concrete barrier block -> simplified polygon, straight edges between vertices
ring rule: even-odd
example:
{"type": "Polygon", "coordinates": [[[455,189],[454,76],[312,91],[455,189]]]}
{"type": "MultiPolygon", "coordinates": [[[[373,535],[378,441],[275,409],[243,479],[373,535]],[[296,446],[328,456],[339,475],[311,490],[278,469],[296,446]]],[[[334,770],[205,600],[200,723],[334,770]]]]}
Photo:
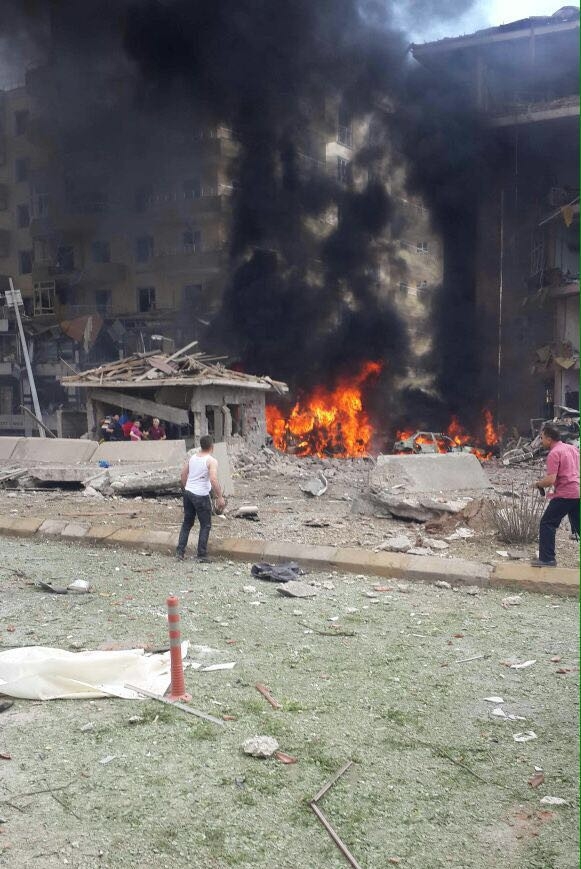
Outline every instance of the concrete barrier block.
{"type": "Polygon", "coordinates": [[[69,519],[48,519],[41,523],[38,533],[53,536],[60,536],[69,523],[69,519]]]}
{"type": "Polygon", "coordinates": [[[17,445],[25,439],[21,437],[0,437],[0,462],[6,462],[10,460],[17,445]]]}
{"type": "Polygon", "coordinates": [[[262,559],[265,545],[264,541],[239,538],[227,538],[220,540],[212,540],[211,537],[208,549],[210,554],[230,558],[235,560],[250,561],[256,562],[262,559]]]}
{"type": "Polygon", "coordinates": [[[83,538],[86,536],[90,526],[88,524],[76,523],[73,522],[66,525],[62,532],[62,537],[77,538],[83,538]]]}
{"type": "Polygon", "coordinates": [[[98,445],[90,460],[94,464],[102,460],[107,461],[112,465],[119,464],[131,464],[135,465],[159,463],[178,466],[184,464],[186,457],[186,448],[184,440],[173,440],[169,441],[142,441],[137,443],[127,442],[109,442],[98,445]]]}
{"type": "Polygon", "coordinates": [[[18,536],[25,536],[23,537],[33,536],[39,529],[43,521],[42,519],[29,517],[25,518],[18,518],[13,522],[12,529],[12,534],[18,536]]]}
{"type": "Polygon", "coordinates": [[[521,591],[529,591],[570,596],[579,596],[579,572],[573,569],[563,568],[535,568],[526,564],[509,562],[495,566],[490,578],[490,587],[506,587],[521,591]]]}
{"type": "Polygon", "coordinates": [[[303,544],[296,544],[281,542],[267,542],[263,549],[263,557],[265,561],[295,561],[302,565],[315,567],[319,569],[330,568],[333,564],[337,550],[331,546],[303,544]]]}
{"type": "Polygon", "coordinates": [[[370,477],[370,483],[388,488],[397,485],[404,487],[397,490],[397,494],[439,492],[450,492],[466,490],[475,491],[482,491],[491,487],[491,483],[478,459],[471,453],[452,453],[448,454],[408,455],[378,455],[377,464],[370,477]]]}
{"type": "Polygon", "coordinates": [[[52,438],[22,438],[15,447],[10,458],[10,462],[65,464],[78,464],[90,461],[97,448],[97,444],[88,440],[52,438]]]}
{"type": "Polygon", "coordinates": [[[96,542],[105,541],[113,534],[115,530],[114,528],[101,525],[91,525],[88,530],[85,536],[85,540],[96,542]]]}

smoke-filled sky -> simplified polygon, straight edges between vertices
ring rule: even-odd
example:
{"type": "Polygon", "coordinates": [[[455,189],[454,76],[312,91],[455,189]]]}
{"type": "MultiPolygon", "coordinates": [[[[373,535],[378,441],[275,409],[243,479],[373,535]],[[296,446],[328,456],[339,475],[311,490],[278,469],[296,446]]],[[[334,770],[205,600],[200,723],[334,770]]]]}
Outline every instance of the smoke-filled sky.
{"type": "MultiPolygon", "coordinates": [[[[421,42],[473,32],[478,29],[494,26],[532,16],[552,15],[560,7],[559,0],[471,0],[464,2],[449,0],[409,0],[405,3],[398,3],[399,11],[397,18],[411,41],[421,42]],[[441,15],[444,8],[448,14],[441,15]]],[[[22,37],[15,43],[14,34],[4,18],[10,15],[11,3],[4,7],[0,8],[0,89],[15,87],[23,83],[24,72],[35,52],[34,42],[22,37]],[[11,32],[8,38],[3,34],[11,32]]],[[[578,0],[569,0],[568,5],[580,7],[578,0]]],[[[381,0],[376,5],[380,7],[388,4],[381,0]]]]}

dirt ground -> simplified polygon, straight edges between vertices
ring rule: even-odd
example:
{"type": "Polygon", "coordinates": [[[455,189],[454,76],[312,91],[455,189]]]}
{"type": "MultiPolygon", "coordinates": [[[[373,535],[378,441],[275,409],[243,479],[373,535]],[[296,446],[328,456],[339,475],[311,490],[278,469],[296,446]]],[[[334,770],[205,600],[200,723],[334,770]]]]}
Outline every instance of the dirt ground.
{"type": "MultiPolygon", "coordinates": [[[[70,866],[80,869],[187,869],[273,869],[340,869],[347,864],[307,805],[316,791],[350,758],[356,764],[321,801],[329,820],[365,869],[390,867],[473,869],[574,869],[577,865],[578,605],[570,599],[524,594],[520,606],[502,607],[506,592],[488,590],[476,594],[382,581],[392,591],[372,591],[378,580],[359,575],[311,574],[304,579],[318,583],[316,598],[298,601],[281,597],[273,584],[251,579],[248,564],[177,562],[166,556],[4,537],[2,541],[0,646],[47,645],[73,650],[166,643],[165,597],[175,591],[181,600],[183,638],[191,642],[191,659],[235,663],[234,670],[205,672],[186,669],[186,684],[198,709],[230,718],[222,729],[152,701],[110,699],[39,702],[19,700],[0,717],[0,760],[0,865],[18,869],[70,866]],[[247,757],[240,751],[243,740],[258,733],[274,736],[296,764],[247,757]],[[44,594],[32,585],[39,578],[64,584],[79,576],[95,582],[92,594],[76,597],[44,594]],[[500,720],[485,697],[503,697],[502,709],[527,720],[500,720]],[[256,682],[266,683],[283,708],[274,711],[254,687],[256,682]],[[534,790],[527,782],[540,767],[546,781],[534,790]],[[519,743],[512,737],[530,729],[537,738],[519,743]],[[541,803],[546,795],[567,800],[562,806],[541,803]],[[535,661],[524,669],[511,669],[506,663],[535,661]]],[[[173,520],[177,505],[151,507],[173,520]]]]}
{"type": "MultiPolygon", "coordinates": [[[[235,493],[229,500],[226,516],[214,518],[213,538],[235,537],[354,547],[372,550],[381,545],[391,532],[408,535],[413,543],[420,545],[424,529],[421,524],[373,517],[356,516],[351,511],[351,501],[367,482],[370,464],[363,460],[339,460],[299,459],[275,456],[270,462],[239,463],[233,474],[235,493]],[[322,470],[329,480],[329,488],[322,498],[312,498],[300,492],[299,483],[322,470]],[[259,522],[233,518],[236,507],[255,503],[259,508],[259,522]],[[329,523],[324,527],[311,527],[307,523],[314,520],[329,523]]],[[[142,527],[178,531],[183,515],[181,498],[172,496],[148,497],[89,498],[76,491],[47,490],[34,492],[18,491],[7,493],[0,502],[0,515],[55,518],[72,517],[93,524],[104,524],[113,527],[142,527]]],[[[472,538],[450,541],[447,551],[434,553],[443,558],[453,557],[492,564],[502,563],[507,558],[497,554],[512,547],[498,540],[492,526],[478,521],[472,538]]],[[[496,461],[486,462],[485,469],[495,487],[490,493],[518,491],[542,476],[543,460],[507,468],[496,461]]],[[[557,555],[560,566],[579,568],[579,546],[571,540],[568,523],[564,521],[557,537],[557,555]]],[[[537,555],[536,543],[514,546],[524,552],[526,560],[537,555]]],[[[459,493],[445,492],[446,497],[459,497],[459,493]]]]}

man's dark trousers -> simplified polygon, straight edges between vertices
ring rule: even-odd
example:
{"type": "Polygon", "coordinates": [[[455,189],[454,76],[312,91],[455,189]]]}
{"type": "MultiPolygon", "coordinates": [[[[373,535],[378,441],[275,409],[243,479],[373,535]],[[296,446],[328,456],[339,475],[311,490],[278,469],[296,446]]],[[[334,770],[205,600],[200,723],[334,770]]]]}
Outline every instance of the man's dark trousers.
{"type": "Polygon", "coordinates": [[[549,503],[541,519],[539,537],[539,560],[543,562],[550,562],[555,561],[555,541],[556,531],[565,516],[569,516],[572,531],[579,534],[580,518],[580,499],[552,498],[549,503]]]}
{"type": "Polygon", "coordinates": [[[191,529],[197,516],[200,526],[197,555],[199,559],[207,556],[207,547],[211,526],[212,507],[209,495],[201,496],[185,491],[183,497],[184,517],[179,536],[177,547],[177,554],[184,555],[191,529]]]}

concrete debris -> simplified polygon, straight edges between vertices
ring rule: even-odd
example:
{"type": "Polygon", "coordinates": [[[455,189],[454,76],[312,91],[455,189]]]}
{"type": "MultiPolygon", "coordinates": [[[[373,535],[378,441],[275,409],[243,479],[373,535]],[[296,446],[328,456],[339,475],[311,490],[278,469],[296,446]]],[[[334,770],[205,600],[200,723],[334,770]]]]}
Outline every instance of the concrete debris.
{"type": "Polygon", "coordinates": [[[412,548],[412,543],[408,537],[402,535],[402,536],[393,537],[383,542],[380,546],[376,547],[375,551],[406,552],[412,548]]]}
{"type": "Polygon", "coordinates": [[[408,550],[408,555],[426,556],[432,554],[432,550],[427,547],[416,546],[418,547],[413,547],[408,550]]]}
{"type": "Polygon", "coordinates": [[[83,494],[85,496],[99,499],[103,499],[104,497],[102,493],[96,490],[93,486],[90,485],[85,487],[83,494]]]}
{"type": "Polygon", "coordinates": [[[320,497],[327,491],[328,485],[327,479],[323,473],[319,472],[318,476],[310,478],[310,479],[303,483],[299,484],[301,491],[310,496],[315,497],[320,497]]]}
{"type": "Polygon", "coordinates": [[[522,603],[522,598],[519,594],[507,597],[502,600],[502,607],[506,609],[511,606],[520,606],[522,603]]]}
{"type": "Polygon", "coordinates": [[[540,800],[540,804],[545,805],[554,805],[552,806],[561,805],[567,805],[568,801],[562,798],[553,796],[545,796],[540,800]]]}
{"type": "Polygon", "coordinates": [[[509,549],[507,553],[509,559],[514,560],[519,560],[526,559],[530,556],[523,550],[509,549]]]}
{"type": "Polygon", "coordinates": [[[521,733],[512,735],[515,742],[522,743],[537,739],[537,735],[533,730],[521,733]]]}
{"type": "Polygon", "coordinates": [[[67,591],[74,593],[81,594],[88,593],[91,589],[91,584],[86,580],[80,579],[76,579],[67,586],[67,591]]]}
{"type": "Polygon", "coordinates": [[[433,584],[437,587],[437,588],[450,590],[452,588],[451,584],[445,581],[441,580],[438,581],[433,584]]]}
{"type": "Polygon", "coordinates": [[[450,535],[446,537],[446,540],[449,541],[460,539],[468,539],[475,536],[474,530],[464,527],[459,527],[450,535]]]}
{"type": "Polygon", "coordinates": [[[243,753],[259,758],[270,758],[279,748],[279,744],[275,738],[268,736],[255,736],[245,740],[242,746],[243,753]]]}
{"type": "Polygon", "coordinates": [[[441,454],[412,456],[398,455],[378,455],[376,467],[371,475],[369,483],[392,488],[396,485],[404,484],[406,493],[450,492],[471,490],[477,492],[489,489],[491,484],[478,459],[471,452],[461,454],[441,454]]]}

